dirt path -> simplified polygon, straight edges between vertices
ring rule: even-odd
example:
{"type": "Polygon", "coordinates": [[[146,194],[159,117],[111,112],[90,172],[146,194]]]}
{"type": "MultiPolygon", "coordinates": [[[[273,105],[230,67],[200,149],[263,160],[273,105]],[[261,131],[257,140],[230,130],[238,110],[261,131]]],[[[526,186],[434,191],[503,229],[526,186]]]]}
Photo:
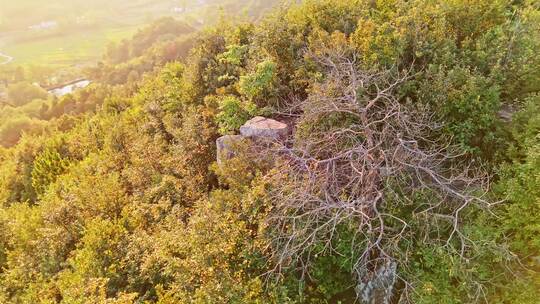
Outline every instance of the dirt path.
{"type": "Polygon", "coordinates": [[[1,53],[0,54],[0,65],[7,64],[14,60],[14,58],[5,54],[1,53]],[[4,59],[3,61],[1,60],[4,59]]]}

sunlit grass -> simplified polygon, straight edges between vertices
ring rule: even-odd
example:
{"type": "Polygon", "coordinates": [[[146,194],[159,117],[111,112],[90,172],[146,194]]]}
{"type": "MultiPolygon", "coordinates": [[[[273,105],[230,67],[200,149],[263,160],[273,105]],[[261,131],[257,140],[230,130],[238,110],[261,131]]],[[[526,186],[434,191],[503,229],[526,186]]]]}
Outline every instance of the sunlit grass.
{"type": "Polygon", "coordinates": [[[78,31],[66,35],[60,36],[41,38],[11,44],[4,47],[2,51],[7,54],[15,58],[12,64],[32,64],[62,66],[66,66],[90,62],[98,60],[104,52],[107,44],[112,41],[118,41],[124,38],[130,37],[136,31],[137,26],[110,29],[102,29],[78,31]]]}

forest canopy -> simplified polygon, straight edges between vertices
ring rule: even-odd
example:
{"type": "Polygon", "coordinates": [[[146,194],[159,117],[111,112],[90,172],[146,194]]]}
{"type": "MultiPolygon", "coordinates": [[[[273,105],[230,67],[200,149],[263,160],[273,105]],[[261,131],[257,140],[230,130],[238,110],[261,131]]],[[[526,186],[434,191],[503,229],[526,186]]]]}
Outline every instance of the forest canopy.
{"type": "MultiPolygon", "coordinates": [[[[224,16],[216,24],[200,30],[173,18],[161,19],[126,40],[109,46],[101,62],[85,71],[93,84],[63,98],[51,98],[32,85],[29,71],[8,72],[9,102],[0,106],[0,264],[0,303],[464,303],[537,304],[540,297],[540,52],[540,7],[537,1],[483,0],[375,0],[308,0],[285,3],[256,21],[224,16]],[[247,121],[259,115],[287,123],[292,131],[287,138],[262,142],[249,138],[239,143],[231,156],[217,164],[216,139],[238,133],[247,121]]],[[[266,7],[255,0],[252,7],[266,7]]]]}

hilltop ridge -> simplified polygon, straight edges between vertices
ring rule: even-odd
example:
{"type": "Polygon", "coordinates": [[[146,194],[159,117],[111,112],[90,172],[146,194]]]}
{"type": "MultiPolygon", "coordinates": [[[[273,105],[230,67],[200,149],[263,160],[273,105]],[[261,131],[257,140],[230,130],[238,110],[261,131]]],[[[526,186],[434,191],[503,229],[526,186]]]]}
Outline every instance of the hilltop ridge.
{"type": "Polygon", "coordinates": [[[7,103],[0,108],[0,303],[383,303],[480,303],[537,304],[540,294],[540,204],[540,40],[540,8],[535,1],[309,0],[282,5],[259,20],[224,18],[201,30],[171,18],[158,20],[130,38],[109,47],[99,63],[84,69],[91,85],[56,99],[31,83],[41,72],[30,68],[12,69],[0,76],[8,85],[7,103]],[[512,117],[500,116],[510,108],[512,117]]]}

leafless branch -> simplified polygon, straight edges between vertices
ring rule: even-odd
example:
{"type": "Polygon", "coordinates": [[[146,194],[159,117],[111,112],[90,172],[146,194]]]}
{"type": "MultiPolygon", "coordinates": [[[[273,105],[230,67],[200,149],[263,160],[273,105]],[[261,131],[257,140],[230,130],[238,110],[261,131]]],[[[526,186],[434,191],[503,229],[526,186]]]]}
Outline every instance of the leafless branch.
{"type": "MultiPolygon", "coordinates": [[[[390,204],[414,201],[414,195],[418,193],[429,195],[428,199],[416,203],[417,207],[410,216],[445,221],[450,229],[449,233],[436,233],[446,239],[431,239],[434,235],[426,232],[426,240],[457,247],[463,256],[470,242],[461,231],[461,214],[471,203],[487,209],[490,202],[485,198],[489,181],[488,176],[472,166],[459,163],[462,155],[445,137],[436,135],[442,126],[427,108],[402,102],[398,96],[399,87],[410,77],[410,71],[394,68],[384,71],[360,70],[354,56],[342,53],[316,58],[326,72],[326,81],[313,88],[311,96],[304,100],[296,100],[290,104],[290,113],[299,113],[296,135],[290,142],[272,145],[270,151],[277,160],[275,173],[269,176],[275,186],[270,195],[275,208],[267,224],[275,231],[271,247],[276,273],[286,268],[297,268],[307,275],[314,257],[330,252],[337,252],[334,241],[340,238],[339,226],[345,225],[354,231],[351,256],[355,259],[352,271],[358,278],[357,291],[359,297],[372,296],[366,293],[366,284],[375,284],[375,279],[386,285],[387,299],[397,277],[395,269],[398,244],[408,237],[409,222],[398,215],[387,211],[390,204]]],[[[440,228],[426,226],[426,231],[440,228]]]]}

